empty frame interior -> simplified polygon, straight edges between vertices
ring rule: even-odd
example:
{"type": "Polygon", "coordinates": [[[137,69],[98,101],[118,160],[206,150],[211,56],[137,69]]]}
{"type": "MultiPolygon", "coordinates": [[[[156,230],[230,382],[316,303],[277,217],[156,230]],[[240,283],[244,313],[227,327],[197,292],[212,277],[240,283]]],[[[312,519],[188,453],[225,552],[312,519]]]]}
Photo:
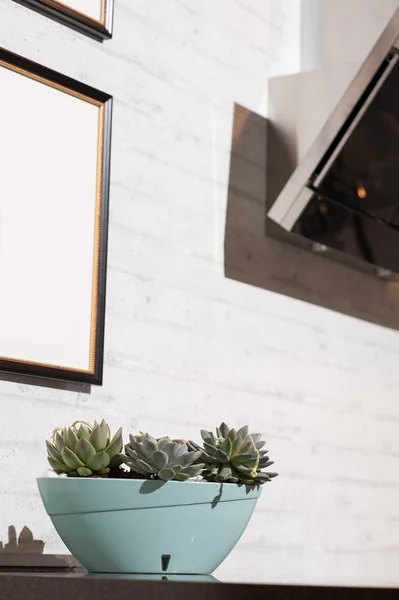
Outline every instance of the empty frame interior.
{"type": "Polygon", "coordinates": [[[84,15],[93,20],[104,24],[105,20],[105,0],[64,0],[60,1],[56,0],[56,4],[59,4],[61,9],[71,9],[79,13],[84,15]]]}
{"type": "Polygon", "coordinates": [[[51,72],[14,64],[6,58],[0,59],[0,154],[1,176],[0,217],[0,365],[3,369],[59,378],[100,383],[102,370],[103,320],[105,293],[106,221],[108,194],[104,171],[108,172],[109,165],[104,163],[109,152],[104,153],[105,133],[105,100],[87,94],[87,90],[78,91],[79,82],[72,88],[70,79],[62,83],[51,78],[51,72]]]}

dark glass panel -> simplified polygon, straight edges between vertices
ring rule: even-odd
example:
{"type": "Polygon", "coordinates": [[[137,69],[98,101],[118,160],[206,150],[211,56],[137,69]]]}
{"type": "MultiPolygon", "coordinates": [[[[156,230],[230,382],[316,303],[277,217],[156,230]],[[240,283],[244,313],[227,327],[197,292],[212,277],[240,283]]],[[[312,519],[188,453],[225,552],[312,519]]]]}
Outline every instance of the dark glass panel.
{"type": "Polygon", "coordinates": [[[343,206],[338,205],[325,199],[321,199],[314,195],[311,199],[294,227],[293,231],[311,240],[369,263],[399,274],[399,233],[392,229],[379,223],[373,219],[357,214],[343,206]]]}
{"type": "Polygon", "coordinates": [[[399,61],[394,66],[344,146],[341,150],[318,188],[322,194],[338,199],[345,203],[359,208],[372,216],[378,216],[399,225],[399,61]]]}

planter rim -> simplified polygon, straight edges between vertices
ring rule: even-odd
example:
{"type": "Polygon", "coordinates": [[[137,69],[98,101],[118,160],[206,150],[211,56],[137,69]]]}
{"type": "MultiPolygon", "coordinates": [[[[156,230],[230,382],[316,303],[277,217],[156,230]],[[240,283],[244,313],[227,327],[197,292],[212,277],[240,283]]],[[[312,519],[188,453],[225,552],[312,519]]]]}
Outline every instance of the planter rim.
{"type": "Polygon", "coordinates": [[[181,482],[181,481],[154,479],[138,479],[132,478],[132,479],[97,477],[73,477],[57,476],[45,475],[36,478],[37,482],[44,480],[56,480],[79,481],[116,482],[130,483],[135,482],[139,484],[143,484],[150,481],[156,483],[171,484],[180,486],[184,484],[205,484],[208,486],[212,486],[220,488],[221,485],[231,487],[237,487],[239,488],[248,487],[252,490],[257,490],[261,488],[261,486],[234,483],[224,482],[210,482],[199,479],[197,480],[193,479],[181,482]]]}
{"type": "Polygon", "coordinates": [[[36,480],[45,506],[49,515],[126,510],[167,506],[176,506],[200,504],[216,504],[232,501],[250,501],[259,497],[262,490],[253,486],[199,481],[194,480],[184,482],[172,481],[133,479],[121,479],[66,477],[41,477],[36,480]]]}

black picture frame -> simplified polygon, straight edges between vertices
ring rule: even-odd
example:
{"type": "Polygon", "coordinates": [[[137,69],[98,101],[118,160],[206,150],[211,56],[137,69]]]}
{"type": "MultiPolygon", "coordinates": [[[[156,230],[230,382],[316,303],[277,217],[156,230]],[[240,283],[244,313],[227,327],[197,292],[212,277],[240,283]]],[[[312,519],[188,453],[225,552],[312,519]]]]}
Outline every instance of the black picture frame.
{"type": "MultiPolygon", "coordinates": [[[[25,77],[49,88],[71,96],[98,108],[98,137],[92,143],[97,145],[95,178],[95,200],[92,199],[94,220],[93,233],[94,246],[92,256],[93,265],[91,275],[91,294],[90,331],[90,345],[89,368],[85,369],[48,362],[35,361],[34,357],[17,358],[3,355],[0,347],[0,370],[7,373],[87,384],[102,385],[103,373],[107,261],[111,143],[112,127],[112,110],[113,100],[112,96],[53,70],[8,51],[0,47],[0,72],[4,68],[21,77],[25,77]]],[[[0,113],[2,109],[2,98],[8,89],[0,91],[0,113]]],[[[20,163],[19,168],[23,174],[24,165],[20,163]]],[[[73,177],[73,173],[68,172],[67,177],[73,177]]],[[[64,343],[60,338],[59,343],[64,343]]]]}
{"type": "Polygon", "coordinates": [[[103,41],[112,38],[113,22],[114,0],[100,0],[102,17],[98,21],[70,7],[64,2],[56,0],[13,0],[17,3],[28,7],[45,16],[50,18],[98,41],[103,41]]]}

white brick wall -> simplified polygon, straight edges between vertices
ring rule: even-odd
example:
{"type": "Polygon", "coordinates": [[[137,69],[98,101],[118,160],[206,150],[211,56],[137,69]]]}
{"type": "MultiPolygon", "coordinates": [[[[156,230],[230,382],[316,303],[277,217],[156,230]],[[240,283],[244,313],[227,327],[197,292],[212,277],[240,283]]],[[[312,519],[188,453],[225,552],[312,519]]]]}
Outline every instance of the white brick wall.
{"type": "MultiPolygon", "coordinates": [[[[399,416],[397,360],[398,333],[228,280],[223,277],[223,244],[233,107],[236,102],[265,115],[267,77],[295,71],[300,67],[300,0],[116,0],[114,40],[100,45],[7,0],[0,0],[1,45],[115,95],[105,376],[104,384],[89,395],[0,381],[0,453],[2,469],[0,489],[0,539],[5,540],[8,525],[27,526],[46,543],[46,552],[63,550],[37,495],[35,478],[45,467],[44,439],[56,425],[67,424],[76,418],[93,419],[104,415],[114,428],[121,422],[127,430],[147,429],[156,434],[194,436],[202,425],[211,427],[223,420],[238,425],[248,421],[253,428],[264,432],[281,477],[267,487],[241,543],[217,573],[221,579],[284,582],[398,584],[399,536],[399,416]]],[[[388,19],[390,0],[381,0],[372,18],[388,19]]]]}

